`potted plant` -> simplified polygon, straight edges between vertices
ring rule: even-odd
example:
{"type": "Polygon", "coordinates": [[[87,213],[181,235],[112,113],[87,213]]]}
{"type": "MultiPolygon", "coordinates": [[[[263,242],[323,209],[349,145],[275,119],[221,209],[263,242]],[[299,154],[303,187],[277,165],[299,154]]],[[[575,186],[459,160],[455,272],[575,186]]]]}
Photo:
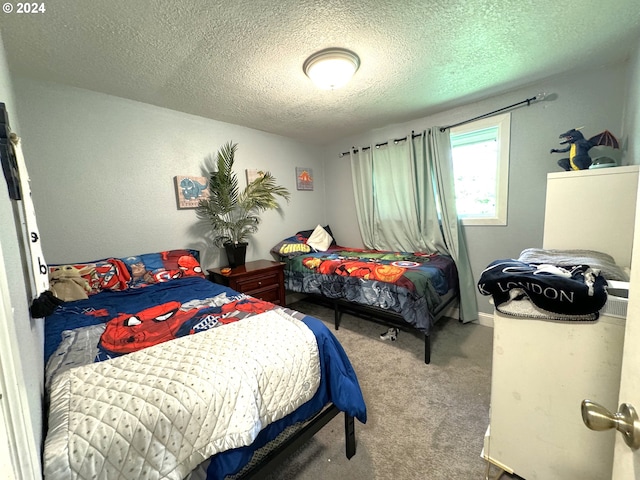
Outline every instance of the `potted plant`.
{"type": "Polygon", "coordinates": [[[211,224],[213,235],[213,242],[216,246],[225,248],[230,266],[234,267],[244,265],[248,237],[257,231],[260,221],[260,213],[267,210],[281,208],[276,197],[281,197],[289,201],[290,195],[289,191],[285,188],[276,184],[275,179],[270,172],[264,172],[256,179],[247,184],[245,190],[240,190],[237,177],[233,170],[235,153],[237,149],[237,144],[229,142],[220,148],[216,156],[216,163],[217,171],[211,172],[209,184],[210,197],[201,200],[196,210],[197,215],[211,224]]]}

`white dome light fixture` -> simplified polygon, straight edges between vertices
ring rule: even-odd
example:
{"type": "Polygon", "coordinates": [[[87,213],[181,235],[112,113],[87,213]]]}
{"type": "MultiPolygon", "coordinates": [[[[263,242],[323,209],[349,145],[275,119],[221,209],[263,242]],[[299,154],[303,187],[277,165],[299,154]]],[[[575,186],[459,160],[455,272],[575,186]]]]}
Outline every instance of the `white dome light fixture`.
{"type": "Polygon", "coordinates": [[[360,59],[355,53],[349,50],[341,48],[328,48],[315,53],[305,60],[303,67],[304,72],[314,83],[318,87],[322,89],[331,90],[340,88],[347,84],[358,69],[360,65],[360,59]]]}

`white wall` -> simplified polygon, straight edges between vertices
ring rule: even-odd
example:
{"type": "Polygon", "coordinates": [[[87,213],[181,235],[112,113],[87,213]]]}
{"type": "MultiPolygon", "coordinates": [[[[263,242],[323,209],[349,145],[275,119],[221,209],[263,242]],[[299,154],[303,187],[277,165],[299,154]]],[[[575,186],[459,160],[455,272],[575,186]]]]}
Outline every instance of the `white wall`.
{"type": "MultiPolygon", "coordinates": [[[[16,371],[2,373],[5,378],[17,379],[17,384],[11,384],[6,387],[17,389],[19,393],[18,397],[27,399],[23,412],[13,412],[12,422],[21,422],[20,414],[24,412],[25,418],[23,424],[32,426],[34,444],[39,448],[43,439],[42,430],[42,404],[44,369],[42,352],[43,336],[43,323],[41,319],[31,319],[28,310],[31,299],[26,286],[28,282],[24,275],[25,257],[21,237],[18,232],[14,214],[19,207],[17,202],[10,200],[4,176],[0,176],[0,242],[4,273],[8,280],[10,306],[13,312],[13,317],[6,320],[14,323],[8,333],[6,325],[0,328],[0,335],[14,334],[13,346],[18,349],[16,371]]],[[[19,126],[17,110],[3,46],[0,37],[0,100],[6,105],[12,130],[19,133],[19,126]]],[[[7,396],[5,391],[2,402],[7,402],[7,396]]]]}
{"type": "MultiPolygon", "coordinates": [[[[433,126],[450,125],[521,101],[543,91],[554,95],[556,99],[514,109],[511,118],[511,147],[509,185],[508,226],[468,226],[465,230],[474,277],[477,281],[482,270],[495,259],[517,257],[524,248],[542,246],[543,223],[547,173],[561,170],[556,163],[563,155],[548,152],[559,145],[558,135],[574,127],[584,126],[583,132],[587,137],[608,129],[622,140],[622,115],[629,67],[624,63],[581,72],[572,72],[479,102],[403,124],[393,125],[331,144],[325,151],[327,179],[331,194],[327,199],[327,220],[340,243],[347,245],[362,245],[357,225],[348,157],[338,158],[339,153],[348,151],[352,146],[359,147],[404,137],[413,130],[420,131],[433,126]]],[[[493,311],[488,298],[478,294],[478,304],[481,312],[489,313],[493,311]]],[[[588,205],[566,205],[578,215],[588,215],[588,205]]],[[[602,192],[593,192],[595,201],[602,192]]]]}
{"type": "Polygon", "coordinates": [[[226,264],[225,254],[205,241],[206,228],[199,223],[194,210],[177,210],[173,176],[180,175],[202,175],[206,157],[216,154],[220,146],[229,141],[237,142],[236,168],[242,188],[245,184],[245,168],[267,169],[293,194],[290,203],[282,202],[283,212],[266,211],[259,230],[250,243],[246,259],[270,258],[269,249],[279,241],[301,229],[312,228],[325,220],[324,173],[321,150],[283,137],[86,90],[18,77],[15,83],[16,96],[20,110],[25,154],[32,180],[33,196],[42,236],[45,257],[49,263],[83,261],[112,256],[123,256],[175,248],[195,248],[203,252],[203,266],[210,267],[226,264]],[[295,166],[313,168],[315,191],[296,191],[295,166]]]}
{"type": "Polygon", "coordinates": [[[626,96],[623,126],[623,147],[626,157],[630,164],[640,164],[640,40],[639,40],[629,62],[628,87],[628,92],[626,96]]]}

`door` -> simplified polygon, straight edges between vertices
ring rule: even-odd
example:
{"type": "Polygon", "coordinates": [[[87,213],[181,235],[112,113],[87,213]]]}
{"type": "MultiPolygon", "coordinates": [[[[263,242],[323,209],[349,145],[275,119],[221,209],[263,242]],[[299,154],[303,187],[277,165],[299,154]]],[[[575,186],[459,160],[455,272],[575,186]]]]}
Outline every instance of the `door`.
{"type": "MultiPolygon", "coordinates": [[[[625,334],[621,381],[618,405],[607,406],[607,408],[615,410],[622,403],[630,403],[636,410],[640,411],[640,364],[640,215],[639,202],[636,209],[632,263],[631,280],[625,334]]],[[[612,480],[640,480],[640,449],[634,451],[625,444],[622,434],[617,433],[616,437],[612,480]]]]}
{"type": "MultiPolygon", "coordinates": [[[[640,408],[640,359],[640,300],[640,271],[632,276],[632,285],[630,289],[630,300],[625,333],[625,346],[632,346],[624,349],[619,400],[618,404],[629,403],[636,409],[640,408]],[[633,281],[633,276],[638,277],[633,281]]],[[[615,443],[613,475],[612,480],[640,480],[640,449],[635,451],[628,447],[624,441],[622,434],[617,434],[615,443]]],[[[611,405],[609,409],[615,409],[619,406],[611,405]]]]}

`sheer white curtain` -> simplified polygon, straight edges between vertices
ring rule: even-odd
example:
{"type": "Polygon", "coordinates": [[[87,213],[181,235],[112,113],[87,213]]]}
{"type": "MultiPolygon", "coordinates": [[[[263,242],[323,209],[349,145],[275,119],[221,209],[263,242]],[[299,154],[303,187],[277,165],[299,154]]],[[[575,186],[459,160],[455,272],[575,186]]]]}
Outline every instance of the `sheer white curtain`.
{"type": "Polygon", "coordinates": [[[449,134],[435,127],[418,135],[409,134],[406,141],[395,142],[391,141],[379,148],[372,147],[350,154],[355,200],[360,230],[365,246],[379,250],[428,251],[449,254],[455,261],[458,269],[460,288],[460,319],[465,322],[476,320],[478,316],[475,286],[468,257],[464,232],[457,216],[449,134]]]}

